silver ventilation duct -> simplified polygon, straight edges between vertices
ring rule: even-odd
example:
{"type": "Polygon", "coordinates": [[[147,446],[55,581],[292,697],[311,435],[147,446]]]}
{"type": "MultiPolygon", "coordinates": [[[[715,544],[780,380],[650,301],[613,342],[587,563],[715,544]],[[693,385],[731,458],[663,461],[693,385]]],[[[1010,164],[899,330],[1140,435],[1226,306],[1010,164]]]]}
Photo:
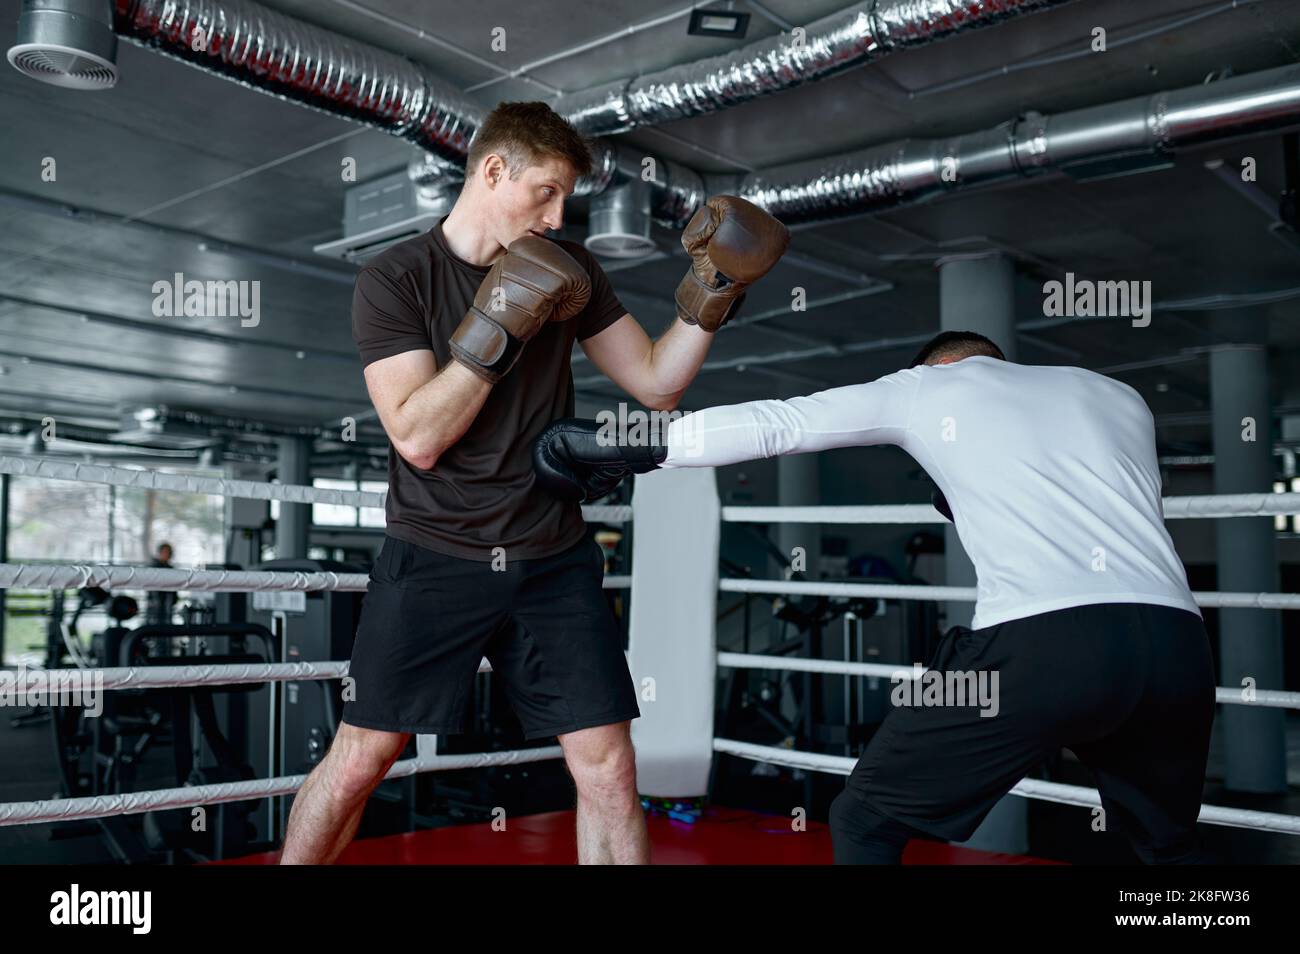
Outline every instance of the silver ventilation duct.
{"type": "Polygon", "coordinates": [[[429,70],[401,56],[289,17],[247,0],[116,0],[114,28],[119,35],[257,90],[364,123],[410,141],[425,149],[447,174],[461,175],[469,143],[481,119],[480,110],[429,70]]]}
{"type": "Polygon", "coordinates": [[[588,234],[584,240],[584,246],[594,254],[602,257],[626,259],[644,258],[658,249],[651,235],[650,192],[649,183],[636,179],[629,179],[592,197],[588,223],[588,234]]]}
{"type": "Polygon", "coordinates": [[[706,198],[706,187],[702,176],[693,169],[676,162],[639,151],[610,140],[595,140],[591,145],[593,169],[591,174],[579,180],[575,188],[575,195],[599,195],[614,185],[631,179],[649,183],[651,196],[651,216],[657,221],[670,228],[682,228],[706,198]]]}
{"type": "Polygon", "coordinates": [[[831,157],[822,157],[758,171],[737,180],[736,192],[790,224],[875,211],[929,198],[941,193],[1055,169],[1084,171],[1104,160],[1147,162],[1171,149],[1300,124],[1300,66],[1292,65],[1215,82],[1048,116],[1032,113],[999,127],[942,140],[905,140],[831,157]]]}
{"type": "Polygon", "coordinates": [[[42,0],[24,3],[18,20],[16,40],[7,52],[8,61],[20,72],[32,78],[60,87],[83,90],[100,90],[113,88],[119,75],[116,64],[117,37],[112,28],[112,0],[42,0]]]}
{"type": "Polygon", "coordinates": [[[800,38],[784,33],[752,43],[733,52],[561,96],[552,107],[587,135],[604,135],[714,112],[763,96],[824,79],[872,61],[894,50],[927,44],[948,36],[1060,5],[1072,0],[867,0],[811,23],[800,38]]]}
{"type": "MultiPolygon", "coordinates": [[[[428,155],[408,171],[417,186],[425,188],[461,179],[470,141],[482,118],[479,108],[424,68],[390,52],[280,14],[248,0],[115,0],[114,30],[129,39],[249,87],[368,124],[422,146],[428,155]]],[[[691,87],[689,98],[695,112],[724,108],[751,96],[743,90],[750,78],[755,91],[770,92],[823,78],[857,63],[878,50],[923,44],[965,29],[1058,4],[1067,0],[872,0],[814,23],[798,47],[779,37],[741,50],[731,56],[684,65],[659,75],[665,97],[675,88],[674,72],[692,72],[704,77],[691,87]],[[725,59],[728,84],[710,79],[725,59]],[[758,71],[768,73],[770,82],[758,80],[758,71]]],[[[593,145],[595,171],[578,185],[579,194],[596,195],[633,177],[650,183],[652,218],[668,227],[681,228],[705,198],[704,181],[696,171],[661,157],[641,155],[602,140],[593,145]]],[[[24,10],[63,0],[27,0],[24,10]]],[[[646,103],[660,94],[645,93],[646,103]]]]}
{"type": "MultiPolygon", "coordinates": [[[[1116,157],[1149,157],[1178,146],[1264,131],[1300,122],[1300,67],[1292,66],[1048,117],[1032,114],[998,128],[939,141],[911,140],[759,171],[729,185],[791,224],[881,209],[968,186],[1116,157]]],[[[134,41],[257,90],[366,123],[422,146],[429,154],[412,176],[419,187],[461,177],[470,141],[481,119],[480,110],[427,70],[399,56],[269,10],[247,0],[114,0],[114,31],[134,41]]],[[[916,46],[964,29],[1054,5],[1060,0],[873,0],[815,24],[805,45],[823,51],[809,65],[814,79],[829,75],[854,43],[852,26],[822,27],[838,17],[869,25],[872,49],[916,46]]],[[[651,217],[679,229],[706,197],[703,177],[689,167],[600,139],[593,145],[594,172],[579,183],[579,194],[596,195],[633,177],[649,183],[651,217]]],[[[730,82],[690,97],[693,104],[714,96],[720,109],[734,101],[730,82]]],[[[774,48],[772,72],[789,80],[797,63],[784,61],[774,48]]],[[[64,0],[25,0],[24,14],[64,0]]]]}

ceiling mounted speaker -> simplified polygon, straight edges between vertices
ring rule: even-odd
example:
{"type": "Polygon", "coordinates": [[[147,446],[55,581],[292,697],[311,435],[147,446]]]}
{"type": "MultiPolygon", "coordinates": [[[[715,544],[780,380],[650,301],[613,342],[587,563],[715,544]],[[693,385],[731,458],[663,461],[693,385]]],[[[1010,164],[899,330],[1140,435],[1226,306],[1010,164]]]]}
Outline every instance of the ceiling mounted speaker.
{"type": "Polygon", "coordinates": [[[18,23],[16,41],[7,52],[8,61],[20,72],[32,78],[60,87],[84,90],[112,89],[119,77],[116,62],[117,37],[112,28],[112,0],[24,0],[18,23]]]}
{"type": "Polygon", "coordinates": [[[591,198],[589,217],[589,233],[584,242],[585,247],[594,254],[601,257],[631,259],[647,257],[657,251],[657,246],[651,237],[650,184],[639,179],[630,179],[591,198]]]}

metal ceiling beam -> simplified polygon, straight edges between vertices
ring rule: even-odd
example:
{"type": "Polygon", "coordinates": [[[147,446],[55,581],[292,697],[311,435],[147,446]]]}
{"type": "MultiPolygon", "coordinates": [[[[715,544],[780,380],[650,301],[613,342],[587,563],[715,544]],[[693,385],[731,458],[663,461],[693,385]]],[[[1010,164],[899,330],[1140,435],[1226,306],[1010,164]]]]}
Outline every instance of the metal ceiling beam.
{"type": "Polygon", "coordinates": [[[321,402],[340,402],[344,399],[335,394],[315,394],[257,385],[235,385],[173,374],[167,374],[51,358],[5,350],[0,352],[0,358],[18,361],[26,365],[48,367],[90,374],[148,380],[152,383],[166,383],[223,392],[284,398],[306,399],[321,402]]]}
{"type": "Polygon", "coordinates": [[[226,242],[205,234],[179,228],[154,224],[137,219],[82,206],[76,206],[32,194],[0,189],[0,204],[26,213],[31,212],[87,225],[109,227],[161,239],[169,243],[190,244],[199,251],[241,258],[284,271],[351,286],[355,281],[356,269],[338,269],[247,246],[226,242]]]}
{"type": "Polygon", "coordinates": [[[182,326],[158,320],[134,319],[56,303],[52,303],[0,291],[0,301],[9,302],[23,307],[57,312],[89,324],[96,324],[153,335],[186,339],[242,350],[252,348],[292,355],[299,360],[318,359],[355,365],[358,356],[352,352],[340,352],[248,337],[235,337],[182,326]]]}

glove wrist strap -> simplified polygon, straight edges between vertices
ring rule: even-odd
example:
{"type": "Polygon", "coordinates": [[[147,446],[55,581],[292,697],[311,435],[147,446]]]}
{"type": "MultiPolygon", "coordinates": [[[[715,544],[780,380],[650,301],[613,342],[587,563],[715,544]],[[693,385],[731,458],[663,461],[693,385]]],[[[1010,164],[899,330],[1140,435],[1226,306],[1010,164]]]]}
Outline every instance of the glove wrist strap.
{"type": "Polygon", "coordinates": [[[739,292],[735,283],[716,289],[701,281],[693,269],[687,271],[676,290],[675,299],[678,317],[687,324],[700,326],[704,331],[715,332],[734,316],[745,296],[745,292],[739,292]]]}
{"type": "Polygon", "coordinates": [[[513,366],[521,354],[524,342],[509,334],[499,323],[477,308],[471,308],[450,340],[450,350],[456,359],[482,378],[496,384],[513,366]]]}

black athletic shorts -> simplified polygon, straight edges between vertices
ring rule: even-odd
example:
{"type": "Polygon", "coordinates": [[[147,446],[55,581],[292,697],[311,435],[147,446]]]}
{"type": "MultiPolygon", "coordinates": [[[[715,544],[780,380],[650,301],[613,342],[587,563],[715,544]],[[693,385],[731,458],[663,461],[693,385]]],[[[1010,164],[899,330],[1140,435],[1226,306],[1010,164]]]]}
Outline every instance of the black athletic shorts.
{"type": "Polygon", "coordinates": [[[996,715],[981,716],[991,705],[894,706],[852,772],[846,789],[883,815],[944,840],[965,841],[1007,790],[1064,746],[1094,771],[1108,830],[1125,832],[1144,859],[1157,860],[1163,851],[1180,851],[1194,830],[1200,807],[1215,700],[1214,674],[1207,635],[1200,616],[1185,610],[1144,604],[1105,604],[1084,606],[1024,618],[975,631],[958,627],[947,632],[928,667],[954,673],[998,673],[996,715]]]}
{"type": "Polygon", "coordinates": [[[422,734],[453,734],[463,732],[475,674],[486,655],[530,740],[633,719],[640,714],[619,631],[602,588],[604,560],[600,546],[588,538],[555,556],[512,561],[496,571],[491,563],[453,557],[388,536],[372,570],[350,663],[355,700],[346,703],[341,719],[357,727],[422,734]]]}

